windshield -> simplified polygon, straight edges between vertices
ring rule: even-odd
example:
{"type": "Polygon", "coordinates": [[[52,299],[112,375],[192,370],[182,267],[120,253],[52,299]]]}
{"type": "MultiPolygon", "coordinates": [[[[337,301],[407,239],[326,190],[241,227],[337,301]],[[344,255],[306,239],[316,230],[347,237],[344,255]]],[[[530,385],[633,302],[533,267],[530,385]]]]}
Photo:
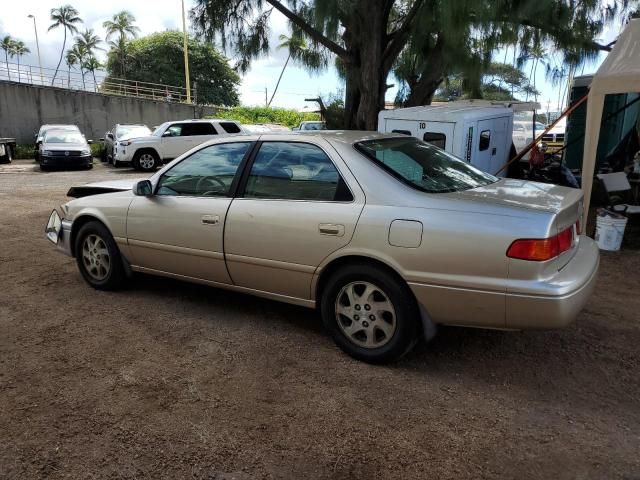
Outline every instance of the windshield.
{"type": "Polygon", "coordinates": [[[162,136],[162,134],[165,128],[164,127],[168,124],[164,123],[154,128],[153,132],[152,133],[153,136],[162,136]]]}
{"type": "Polygon", "coordinates": [[[487,173],[483,172],[442,150],[427,143],[411,137],[404,138],[387,138],[356,143],[356,148],[365,154],[390,173],[402,181],[420,190],[431,193],[439,193],[460,191],[480,187],[496,182],[497,178],[487,173]]]}
{"type": "Polygon", "coordinates": [[[56,131],[49,131],[45,133],[44,143],[57,143],[70,144],[85,143],[85,140],[81,134],[77,132],[71,131],[63,131],[60,130],[56,131]]]}
{"type": "Polygon", "coordinates": [[[118,126],[116,132],[116,139],[123,140],[138,137],[151,135],[151,131],[148,127],[144,126],[136,125],[138,126],[118,126]]]}
{"type": "Polygon", "coordinates": [[[301,128],[304,130],[325,130],[326,126],[324,122],[309,122],[307,123],[303,123],[301,128]]]}

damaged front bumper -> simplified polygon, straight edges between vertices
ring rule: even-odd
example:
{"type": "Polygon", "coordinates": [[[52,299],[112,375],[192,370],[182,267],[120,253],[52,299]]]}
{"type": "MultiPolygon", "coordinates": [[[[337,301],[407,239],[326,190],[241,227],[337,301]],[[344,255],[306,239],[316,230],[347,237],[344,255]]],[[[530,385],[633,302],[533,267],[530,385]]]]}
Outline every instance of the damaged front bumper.
{"type": "Polygon", "coordinates": [[[60,251],[66,255],[73,257],[71,246],[71,236],[72,222],[61,217],[57,210],[53,210],[50,216],[45,230],[45,234],[48,240],[52,242],[56,247],[60,251]]]}

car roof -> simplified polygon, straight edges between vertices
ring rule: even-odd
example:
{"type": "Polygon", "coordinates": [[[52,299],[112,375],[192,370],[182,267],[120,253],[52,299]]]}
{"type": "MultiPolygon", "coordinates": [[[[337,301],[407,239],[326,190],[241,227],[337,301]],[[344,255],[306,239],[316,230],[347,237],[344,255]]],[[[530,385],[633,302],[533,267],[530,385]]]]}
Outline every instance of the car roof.
{"type": "MultiPolygon", "coordinates": [[[[265,141],[274,141],[283,140],[297,141],[312,140],[320,138],[324,139],[332,143],[341,143],[347,145],[351,145],[363,141],[380,139],[385,138],[413,138],[406,135],[397,133],[382,133],[374,131],[332,130],[319,130],[315,131],[280,131],[258,132],[232,137],[224,137],[225,141],[245,141],[248,139],[252,141],[262,140],[265,141]]],[[[219,143],[222,139],[212,139],[210,143],[219,143]]]]}

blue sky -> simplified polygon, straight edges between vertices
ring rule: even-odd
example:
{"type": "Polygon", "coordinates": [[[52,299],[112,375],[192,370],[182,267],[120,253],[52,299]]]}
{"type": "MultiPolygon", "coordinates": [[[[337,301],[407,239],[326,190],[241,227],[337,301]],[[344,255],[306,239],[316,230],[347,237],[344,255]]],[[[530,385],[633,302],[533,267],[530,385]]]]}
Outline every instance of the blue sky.
{"type": "MultiPolygon", "coordinates": [[[[2,6],[2,16],[0,20],[0,35],[9,34],[24,41],[33,52],[23,58],[22,63],[37,65],[33,20],[26,16],[35,14],[43,66],[55,68],[59,58],[63,37],[61,29],[48,32],[50,9],[69,2],[78,9],[86,27],[92,28],[104,39],[102,22],[120,10],[127,9],[134,14],[142,35],[165,29],[181,29],[181,0],[156,0],[152,3],[141,0],[111,0],[107,2],[94,2],[71,0],[28,0],[10,3],[6,0],[2,6]]],[[[272,15],[271,32],[272,49],[269,56],[255,61],[251,69],[243,78],[240,90],[242,103],[249,105],[264,105],[265,87],[270,96],[286,58],[287,51],[276,49],[280,33],[289,34],[286,19],[275,11],[272,15]]],[[[272,105],[300,109],[310,105],[303,99],[320,95],[326,96],[341,91],[342,85],[332,67],[320,74],[310,74],[297,66],[289,64],[272,105]]],[[[548,103],[552,111],[556,108],[559,87],[554,87],[545,79],[544,68],[540,68],[535,82],[542,94],[539,100],[545,110],[548,103]]],[[[606,43],[617,36],[621,27],[618,23],[603,33],[602,41],[606,43]]],[[[604,55],[598,61],[584,67],[584,74],[595,72],[604,55]]],[[[387,95],[389,100],[393,99],[396,90],[390,89],[387,95]]],[[[502,58],[505,52],[497,52],[496,58],[502,58]]],[[[192,4],[191,0],[185,0],[187,8],[192,4]]],[[[524,72],[530,71],[525,67],[524,72]]]]}

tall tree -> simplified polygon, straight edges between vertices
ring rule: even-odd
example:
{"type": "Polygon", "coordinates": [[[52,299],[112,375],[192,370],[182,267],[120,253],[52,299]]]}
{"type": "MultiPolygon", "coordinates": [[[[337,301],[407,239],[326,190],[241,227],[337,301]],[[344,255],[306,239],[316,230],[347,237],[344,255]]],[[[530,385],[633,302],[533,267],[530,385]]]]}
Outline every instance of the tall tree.
{"type": "Polygon", "coordinates": [[[293,58],[299,58],[303,52],[307,50],[307,44],[304,38],[299,35],[292,35],[289,37],[283,34],[282,33],[279,37],[280,42],[278,48],[288,48],[288,55],[279,76],[275,87],[267,106],[270,106],[276,93],[285,70],[289,62],[293,58]]]}
{"type": "MultiPolygon", "coordinates": [[[[183,37],[181,32],[167,31],[127,41],[127,77],[129,81],[149,82],[171,86],[184,85],[183,37]]],[[[211,43],[202,42],[192,38],[188,38],[191,80],[197,85],[197,103],[204,104],[234,106],[240,102],[237,89],[240,82],[239,76],[229,65],[229,61],[215,49],[211,43]]],[[[104,80],[104,84],[113,85],[112,77],[117,77],[120,73],[120,60],[118,52],[113,49],[108,51],[106,68],[109,76],[104,80]]]]}
{"type": "Polygon", "coordinates": [[[80,68],[83,87],[83,90],[86,90],[84,64],[86,60],[87,56],[87,52],[81,44],[75,43],[68,53],[68,55],[72,55],[75,59],[80,68]]]}
{"type": "Polygon", "coordinates": [[[98,46],[102,41],[100,37],[96,35],[93,29],[87,29],[78,35],[75,39],[75,43],[79,46],[82,51],[86,52],[86,55],[89,57],[94,55],[95,50],[104,50],[98,46]]]}
{"type": "Polygon", "coordinates": [[[47,30],[50,31],[59,27],[62,27],[64,32],[64,38],[59,61],[56,68],[52,81],[52,86],[54,83],[62,61],[66,46],[67,32],[74,34],[78,32],[78,29],[76,25],[82,23],[82,19],[79,17],[79,13],[72,5],[65,5],[58,8],[51,9],[50,16],[52,23],[47,30]]]}
{"type": "Polygon", "coordinates": [[[65,55],[65,61],[68,68],[68,83],[67,88],[70,88],[70,76],[71,70],[74,66],[78,64],[80,60],[77,56],[75,51],[72,49],[68,49],[65,55]]]}
{"type": "Polygon", "coordinates": [[[20,60],[23,55],[30,53],[30,49],[26,46],[24,42],[19,40],[15,40],[13,47],[13,52],[17,59],[19,80],[20,78],[20,60]]]}
{"type": "Polygon", "coordinates": [[[120,70],[119,75],[124,79],[126,75],[127,41],[129,36],[136,38],[140,29],[134,25],[136,19],[130,12],[123,10],[113,16],[112,20],[108,20],[103,23],[103,27],[106,29],[106,39],[114,53],[119,58],[120,70]],[[118,37],[114,40],[111,38],[118,37]]]}
{"type": "Polygon", "coordinates": [[[9,82],[11,80],[9,62],[9,56],[13,57],[14,45],[15,40],[9,35],[5,35],[0,43],[0,48],[4,51],[5,57],[5,61],[7,72],[9,82]]]}
{"type": "Polygon", "coordinates": [[[94,85],[94,91],[98,90],[97,89],[97,82],[95,74],[95,71],[101,69],[102,65],[94,55],[90,55],[84,59],[83,66],[84,70],[92,73],[94,85]]]}

